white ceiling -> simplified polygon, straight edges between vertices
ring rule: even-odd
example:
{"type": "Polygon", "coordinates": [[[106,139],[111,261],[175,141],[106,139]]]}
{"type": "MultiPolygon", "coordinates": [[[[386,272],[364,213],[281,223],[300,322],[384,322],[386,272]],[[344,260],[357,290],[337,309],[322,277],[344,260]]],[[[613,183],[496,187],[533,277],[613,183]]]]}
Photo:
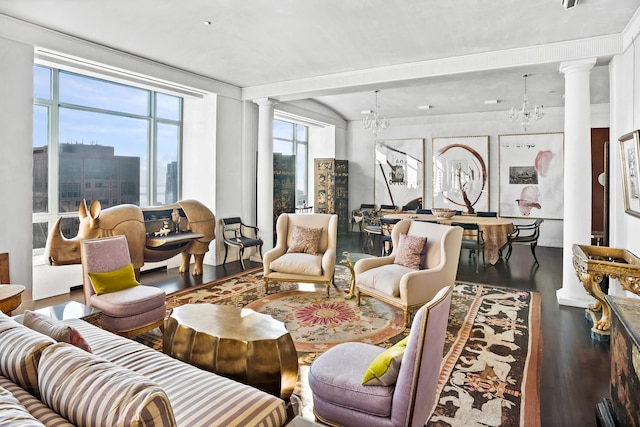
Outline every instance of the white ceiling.
{"type": "MultiPolygon", "coordinates": [[[[290,87],[315,77],[350,75],[350,83],[330,90],[314,92],[313,97],[349,120],[361,119],[361,110],[373,109],[374,100],[373,89],[379,89],[381,112],[390,117],[401,117],[483,111],[502,110],[522,102],[523,73],[530,73],[528,88],[530,102],[548,107],[563,105],[564,80],[558,69],[560,63],[551,61],[541,65],[493,69],[490,64],[482,71],[400,81],[357,84],[358,73],[377,68],[410,66],[421,62],[460,58],[525,47],[541,46],[621,33],[640,6],[640,0],[581,0],[576,7],[565,10],[559,0],[467,0],[460,1],[420,0],[190,0],[186,1],[126,0],[0,0],[0,13],[88,41],[238,86],[244,89],[290,87]],[[433,105],[430,111],[417,110],[418,105],[433,105]],[[484,105],[487,99],[498,99],[500,104],[484,105]]],[[[601,57],[592,73],[592,103],[608,103],[608,57],[601,57]]],[[[277,89],[269,95],[278,99],[277,89]]]]}

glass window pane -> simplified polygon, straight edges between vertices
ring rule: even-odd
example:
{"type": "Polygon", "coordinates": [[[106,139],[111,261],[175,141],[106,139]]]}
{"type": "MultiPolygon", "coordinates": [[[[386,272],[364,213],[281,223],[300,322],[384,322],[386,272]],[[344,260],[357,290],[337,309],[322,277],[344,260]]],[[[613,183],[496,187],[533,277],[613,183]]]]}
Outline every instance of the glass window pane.
{"type": "Polygon", "coordinates": [[[147,205],[147,162],[148,120],[128,118],[106,114],[60,108],[59,123],[59,212],[76,212],[81,200],[100,200],[103,209],[117,204],[128,203],[139,205],[147,205]]]}
{"type": "Polygon", "coordinates": [[[296,205],[301,205],[305,203],[307,206],[311,205],[307,193],[307,148],[306,144],[297,144],[296,163],[296,205]]]}
{"type": "Polygon", "coordinates": [[[177,202],[178,198],[178,165],[179,127],[176,125],[158,123],[157,128],[157,155],[156,159],[157,163],[156,176],[156,200],[157,204],[168,204],[177,202]]]}
{"type": "Polygon", "coordinates": [[[307,141],[307,129],[309,129],[305,126],[300,125],[296,125],[296,137],[297,141],[307,141]]]}
{"type": "Polygon", "coordinates": [[[48,151],[49,107],[38,105],[34,105],[33,122],[33,212],[48,212],[48,164],[49,160],[48,151]]]}
{"type": "Polygon", "coordinates": [[[293,140],[293,130],[294,126],[293,123],[286,122],[278,120],[274,120],[273,125],[273,137],[275,138],[293,140]]]}
{"type": "Polygon", "coordinates": [[[33,249],[40,249],[45,247],[48,234],[48,222],[40,222],[38,223],[34,223],[32,228],[33,232],[33,249]]]}
{"type": "Polygon", "coordinates": [[[59,76],[59,98],[61,103],[78,105],[106,110],[132,114],[145,115],[149,115],[149,102],[150,92],[146,90],[75,74],[60,71],[59,76]]]}
{"type": "Polygon", "coordinates": [[[180,120],[181,114],[181,98],[160,93],[156,93],[156,117],[165,119],[174,120],[180,120]]]}
{"type": "Polygon", "coordinates": [[[34,66],[34,97],[44,99],[51,99],[51,69],[45,67],[39,66],[34,66]]]}
{"type": "Polygon", "coordinates": [[[290,141],[274,140],[274,145],[273,152],[276,153],[280,153],[284,155],[293,155],[293,143],[290,141]]]}

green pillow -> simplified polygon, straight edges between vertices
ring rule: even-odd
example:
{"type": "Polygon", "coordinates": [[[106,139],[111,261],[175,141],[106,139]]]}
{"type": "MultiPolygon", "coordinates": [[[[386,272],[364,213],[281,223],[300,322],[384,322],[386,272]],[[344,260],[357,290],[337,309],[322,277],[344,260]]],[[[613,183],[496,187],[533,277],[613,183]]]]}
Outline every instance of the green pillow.
{"type": "Polygon", "coordinates": [[[131,264],[113,271],[100,273],[94,272],[87,273],[89,276],[96,294],[98,295],[122,290],[140,285],[140,283],[136,280],[133,265],[131,264]]]}
{"type": "Polygon", "coordinates": [[[395,383],[399,372],[400,366],[406,347],[409,337],[407,337],[386,350],[375,358],[369,366],[362,381],[362,385],[377,385],[388,386],[395,383]]]}

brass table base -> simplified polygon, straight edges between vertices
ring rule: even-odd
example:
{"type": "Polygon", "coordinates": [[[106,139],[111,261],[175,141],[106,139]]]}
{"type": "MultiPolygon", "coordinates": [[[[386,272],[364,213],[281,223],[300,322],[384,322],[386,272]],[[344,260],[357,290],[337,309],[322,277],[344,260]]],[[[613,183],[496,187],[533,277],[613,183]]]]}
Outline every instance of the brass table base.
{"type": "Polygon", "coordinates": [[[267,315],[244,309],[229,306],[210,304],[188,304],[174,308],[166,324],[163,341],[163,349],[166,354],[206,370],[231,378],[287,400],[291,395],[297,382],[298,370],[298,361],[297,354],[292,338],[282,323],[267,315]]]}

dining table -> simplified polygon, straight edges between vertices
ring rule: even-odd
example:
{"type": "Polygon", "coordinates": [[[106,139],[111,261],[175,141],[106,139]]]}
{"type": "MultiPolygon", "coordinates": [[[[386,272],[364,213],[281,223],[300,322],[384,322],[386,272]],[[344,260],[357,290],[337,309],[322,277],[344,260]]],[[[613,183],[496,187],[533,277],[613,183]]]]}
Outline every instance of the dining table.
{"type": "Polygon", "coordinates": [[[515,231],[515,226],[511,219],[499,217],[480,217],[468,214],[456,215],[449,218],[439,218],[432,214],[392,213],[383,216],[387,218],[410,219],[424,221],[436,222],[440,224],[449,225],[456,222],[465,223],[477,223],[482,232],[485,243],[484,254],[485,258],[490,264],[495,265],[500,259],[501,249],[508,241],[508,236],[515,231]]]}

